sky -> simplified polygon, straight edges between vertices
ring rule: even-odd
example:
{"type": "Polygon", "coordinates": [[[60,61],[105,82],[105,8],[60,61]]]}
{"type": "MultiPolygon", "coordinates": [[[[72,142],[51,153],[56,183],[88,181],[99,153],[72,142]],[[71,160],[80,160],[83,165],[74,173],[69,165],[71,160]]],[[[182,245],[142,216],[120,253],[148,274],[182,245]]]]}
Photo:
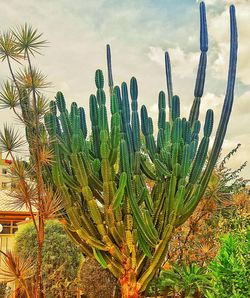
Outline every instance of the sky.
{"type": "MultiPolygon", "coordinates": [[[[139,105],[146,104],[150,114],[155,122],[157,118],[157,100],[159,91],[166,91],[164,64],[164,53],[166,49],[170,54],[173,76],[174,93],[181,97],[181,115],[187,118],[193,99],[193,92],[199,56],[199,1],[193,0],[82,0],[27,0],[23,1],[15,0],[8,1],[0,0],[1,8],[0,14],[1,18],[0,32],[27,22],[39,30],[49,42],[48,47],[43,50],[43,54],[32,61],[37,66],[46,74],[52,85],[46,92],[48,98],[53,99],[58,90],[63,92],[68,104],[74,101],[88,109],[89,94],[95,93],[94,75],[96,69],[101,68],[107,78],[105,46],[110,43],[112,52],[113,73],[115,84],[120,84],[124,81],[128,82],[133,75],[137,78],[139,91],[139,105]]],[[[223,147],[223,154],[227,153],[240,143],[241,147],[236,155],[227,165],[233,168],[237,168],[245,161],[249,160],[250,150],[250,37],[250,0],[206,0],[209,43],[207,78],[201,109],[202,118],[209,107],[215,110],[216,128],[225,94],[228,64],[229,46],[229,5],[233,3],[236,7],[239,37],[238,64],[234,106],[223,147]]],[[[4,110],[0,110],[1,128],[4,122],[16,124],[11,112],[4,110]]],[[[9,75],[6,64],[0,63],[0,84],[4,82],[9,75]]],[[[241,174],[246,178],[250,178],[250,164],[241,174]]]]}

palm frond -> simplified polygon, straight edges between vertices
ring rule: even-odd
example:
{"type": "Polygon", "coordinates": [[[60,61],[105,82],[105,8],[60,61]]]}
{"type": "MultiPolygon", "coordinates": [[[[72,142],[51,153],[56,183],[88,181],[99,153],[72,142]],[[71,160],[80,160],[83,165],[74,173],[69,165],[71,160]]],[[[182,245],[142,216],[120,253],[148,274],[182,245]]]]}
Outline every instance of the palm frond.
{"type": "Polygon", "coordinates": [[[19,63],[21,62],[19,60],[23,58],[23,57],[18,48],[17,42],[15,37],[11,31],[5,31],[7,32],[2,32],[0,35],[0,60],[4,61],[7,57],[8,57],[14,60],[19,63]]]}
{"type": "Polygon", "coordinates": [[[11,127],[6,124],[5,123],[3,131],[4,132],[0,131],[0,149],[1,149],[3,153],[7,152],[7,156],[12,153],[15,152],[19,151],[20,153],[20,147],[22,147],[25,143],[25,142],[22,137],[21,137],[19,132],[15,131],[13,127],[11,127]]]}
{"type": "Polygon", "coordinates": [[[8,251],[5,253],[2,252],[3,256],[3,267],[1,266],[0,274],[1,280],[5,281],[6,282],[17,282],[17,283],[22,285],[23,286],[24,281],[30,278],[34,275],[34,266],[31,260],[30,259],[26,259],[24,260],[20,258],[12,252],[8,251]]]}
{"type": "Polygon", "coordinates": [[[55,192],[52,187],[48,187],[45,192],[45,197],[43,198],[44,206],[44,215],[45,219],[47,219],[55,217],[56,214],[63,209],[62,204],[62,199],[60,193],[57,191],[55,192]]]}
{"type": "Polygon", "coordinates": [[[37,100],[36,112],[38,116],[42,116],[46,114],[49,110],[49,103],[45,96],[43,94],[39,94],[37,100]]]}
{"type": "Polygon", "coordinates": [[[30,92],[32,91],[30,90],[35,90],[37,92],[41,89],[43,89],[48,87],[52,84],[51,83],[46,81],[47,77],[38,69],[34,67],[30,68],[26,68],[26,66],[24,69],[20,70],[16,73],[16,79],[18,83],[22,88],[26,89],[30,92]]]}
{"type": "Polygon", "coordinates": [[[24,181],[18,181],[14,190],[11,191],[10,195],[12,198],[12,202],[11,200],[10,206],[16,210],[20,210],[23,208],[33,212],[37,212],[37,190],[34,184],[35,183],[30,183],[26,180],[27,181],[22,180],[24,181]]]}
{"type": "Polygon", "coordinates": [[[31,169],[27,167],[27,163],[21,160],[17,159],[15,159],[12,164],[10,168],[10,175],[11,177],[13,182],[15,182],[16,186],[10,193],[10,195],[12,198],[11,204],[12,208],[18,209],[22,209],[24,207],[30,210],[31,212],[30,208],[36,206],[36,184],[30,178],[32,174],[30,173],[31,169]]]}
{"type": "Polygon", "coordinates": [[[25,57],[30,53],[30,54],[34,56],[36,54],[34,53],[41,54],[40,49],[46,46],[48,40],[44,40],[40,37],[42,37],[42,33],[38,33],[37,29],[35,29],[31,26],[26,23],[23,25],[19,26],[12,30],[12,32],[15,37],[17,41],[17,48],[19,52],[19,53],[23,53],[25,57]]]}
{"type": "Polygon", "coordinates": [[[18,106],[19,104],[19,95],[17,90],[13,84],[12,84],[8,81],[6,81],[2,86],[2,90],[0,93],[0,109],[3,109],[8,108],[12,109],[18,106]]]}
{"type": "Polygon", "coordinates": [[[40,151],[40,160],[39,160],[42,165],[51,165],[53,161],[54,154],[52,149],[43,146],[40,151]]]}

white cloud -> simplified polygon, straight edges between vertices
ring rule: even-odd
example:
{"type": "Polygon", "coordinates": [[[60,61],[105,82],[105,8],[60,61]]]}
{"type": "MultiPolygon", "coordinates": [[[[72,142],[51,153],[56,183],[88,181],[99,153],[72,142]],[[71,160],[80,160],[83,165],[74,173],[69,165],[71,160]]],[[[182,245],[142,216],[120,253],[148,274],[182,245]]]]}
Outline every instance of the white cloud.
{"type": "MultiPolygon", "coordinates": [[[[197,64],[199,60],[199,53],[191,52],[186,53],[179,47],[175,47],[177,48],[168,48],[168,50],[170,57],[174,75],[178,76],[179,78],[183,78],[193,76],[197,68],[197,64]]],[[[150,47],[149,49],[148,56],[150,60],[163,67],[164,67],[164,52],[162,48],[158,47],[150,47]]]]}
{"type": "MultiPolygon", "coordinates": [[[[223,4],[226,3],[226,0],[206,0],[204,1],[207,6],[215,5],[219,4],[223,4]]],[[[197,0],[197,2],[202,2],[199,0],[197,0]]]]}
{"type": "MultiPolygon", "coordinates": [[[[158,109],[157,104],[158,92],[162,90],[166,91],[164,64],[164,50],[168,50],[171,56],[174,92],[180,96],[182,104],[181,109],[182,115],[188,116],[193,97],[193,90],[199,57],[198,48],[199,31],[198,4],[196,9],[188,13],[191,17],[187,22],[186,26],[180,25],[178,17],[183,18],[183,14],[166,17],[169,10],[168,3],[178,1],[164,1],[165,8],[156,1],[142,0],[115,1],[103,0],[84,1],[78,0],[73,1],[64,0],[24,1],[14,0],[1,2],[1,29],[5,29],[27,21],[39,29],[50,42],[49,47],[45,49],[44,56],[39,57],[36,62],[52,82],[54,87],[49,90],[48,95],[53,98],[57,90],[62,90],[69,103],[74,100],[87,108],[89,95],[95,91],[94,74],[97,68],[103,68],[106,76],[105,44],[110,43],[112,47],[112,53],[114,76],[115,82],[119,84],[124,80],[128,81],[132,75],[137,76],[139,91],[139,105],[146,104],[153,119],[157,121],[158,109]]],[[[227,74],[229,39],[229,15],[228,10],[229,2],[224,0],[206,0],[208,16],[207,15],[210,44],[206,89],[201,105],[201,114],[203,118],[207,108],[213,108],[218,119],[224,97],[220,82],[217,78],[226,80],[227,74]]],[[[250,90],[235,100],[232,116],[228,129],[226,147],[242,142],[241,156],[247,157],[250,153],[249,120],[248,108],[250,100],[250,90]]],[[[249,22],[250,0],[232,0],[236,5],[239,33],[239,47],[238,78],[245,84],[250,83],[250,61],[249,57],[250,41],[249,22]]],[[[13,121],[12,115],[7,111],[0,111],[1,124],[5,121],[13,121]]],[[[7,73],[1,63],[0,78],[6,78],[7,73]]],[[[248,172],[250,177],[250,168],[248,172]]]]}
{"type": "MultiPolygon", "coordinates": [[[[213,12],[209,14],[209,34],[212,40],[216,43],[214,51],[217,54],[217,58],[215,59],[213,68],[215,77],[219,78],[227,76],[229,53],[229,17],[228,6],[226,6],[222,12],[218,13],[213,12]]],[[[245,84],[250,85],[250,61],[249,57],[250,41],[250,26],[248,25],[250,17],[250,1],[245,1],[239,0],[235,2],[237,19],[238,33],[239,38],[238,59],[237,78],[245,84]]]]}
{"type": "Polygon", "coordinates": [[[154,103],[154,104],[150,106],[149,111],[150,112],[155,114],[158,113],[158,103],[154,103]]]}

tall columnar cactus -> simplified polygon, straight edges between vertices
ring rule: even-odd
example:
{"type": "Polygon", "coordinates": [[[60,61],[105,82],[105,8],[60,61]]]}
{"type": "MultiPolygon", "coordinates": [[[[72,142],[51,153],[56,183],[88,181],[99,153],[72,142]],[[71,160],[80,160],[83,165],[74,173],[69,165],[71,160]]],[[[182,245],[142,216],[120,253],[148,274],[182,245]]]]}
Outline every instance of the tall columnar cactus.
{"type": "Polygon", "coordinates": [[[166,257],[168,243],[174,229],[184,223],[195,209],[205,190],[222,146],[233,103],[237,52],[237,32],[234,6],[230,6],[231,47],[227,89],[219,124],[211,153],[206,161],[214,121],[213,111],[209,109],[206,114],[205,122],[201,133],[201,124],[199,120],[199,111],[205,80],[208,44],[205,5],[202,1],[200,5],[200,59],[194,94],[194,101],[188,119],[180,116],[180,98],[173,94],[170,60],[167,52],[165,57],[168,100],[162,90],[159,94],[158,134],[154,134],[153,121],[148,114],[146,106],[142,105],[139,118],[138,103],[138,88],[136,78],[131,79],[129,89],[126,83],[122,83],[121,88],[113,85],[110,46],[107,46],[108,81],[110,92],[111,121],[109,123],[104,88],[104,80],[102,70],[97,70],[95,75],[96,93],[91,95],[89,102],[91,129],[88,136],[84,108],[78,108],[77,103],[72,103],[70,113],[67,109],[62,92],[57,92],[56,99],[57,113],[54,102],[51,103],[51,111],[45,116],[45,123],[55,155],[55,161],[52,167],[53,181],[62,194],[65,210],[66,228],[73,241],[79,246],[84,254],[97,259],[103,267],[108,268],[119,281],[123,297],[137,297],[144,292],[166,257]],[[169,117],[168,122],[166,108],[168,103],[169,117]],[[146,152],[142,144],[146,144],[146,152]],[[148,181],[152,187],[148,188],[148,181]]]}

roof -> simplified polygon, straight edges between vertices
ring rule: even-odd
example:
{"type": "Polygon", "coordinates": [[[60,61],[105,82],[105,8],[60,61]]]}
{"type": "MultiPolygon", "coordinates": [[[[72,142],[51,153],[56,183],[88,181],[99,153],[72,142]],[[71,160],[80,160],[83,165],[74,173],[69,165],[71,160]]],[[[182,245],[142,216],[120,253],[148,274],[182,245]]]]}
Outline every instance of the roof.
{"type": "Polygon", "coordinates": [[[23,212],[29,212],[29,210],[24,206],[22,206],[22,208],[14,206],[16,205],[14,203],[13,205],[14,198],[9,195],[10,192],[8,191],[1,190],[0,193],[0,212],[14,212],[18,213],[23,212]]]}

